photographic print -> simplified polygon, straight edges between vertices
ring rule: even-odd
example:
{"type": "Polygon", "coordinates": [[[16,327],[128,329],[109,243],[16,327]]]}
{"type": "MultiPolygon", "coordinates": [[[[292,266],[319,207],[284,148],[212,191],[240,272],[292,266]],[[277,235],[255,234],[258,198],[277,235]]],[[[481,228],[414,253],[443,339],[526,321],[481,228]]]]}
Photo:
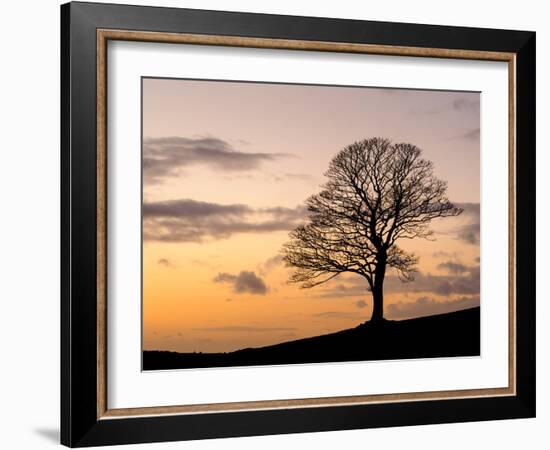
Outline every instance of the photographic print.
{"type": "Polygon", "coordinates": [[[142,82],[142,370],[158,370],[474,356],[480,356],[480,93],[474,92],[159,78],[143,77],[142,82]]]}

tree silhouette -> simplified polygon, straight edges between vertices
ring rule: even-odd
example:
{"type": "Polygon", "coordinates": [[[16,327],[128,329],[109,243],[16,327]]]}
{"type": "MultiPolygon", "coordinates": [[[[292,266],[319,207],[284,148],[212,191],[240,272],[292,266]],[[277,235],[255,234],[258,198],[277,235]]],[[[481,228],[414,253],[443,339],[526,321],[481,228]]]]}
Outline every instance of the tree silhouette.
{"type": "Polygon", "coordinates": [[[289,282],[301,284],[302,288],[312,288],[328,281],[342,273],[355,273],[365,278],[373,298],[372,323],[383,320],[383,285],[388,265],[396,270],[401,281],[413,281],[418,257],[398,247],[396,243],[399,239],[428,238],[434,233],[429,229],[429,222],[434,218],[460,215],[462,211],[451,203],[446,196],[447,184],[433,175],[433,163],[422,158],[422,150],[408,143],[393,144],[389,139],[371,138],[347,146],[333,158],[325,175],[329,179],[322,187],[322,191],[309,197],[306,202],[309,218],[307,223],[298,227],[290,233],[290,241],[283,246],[283,258],[287,266],[295,268],[289,282]]]}

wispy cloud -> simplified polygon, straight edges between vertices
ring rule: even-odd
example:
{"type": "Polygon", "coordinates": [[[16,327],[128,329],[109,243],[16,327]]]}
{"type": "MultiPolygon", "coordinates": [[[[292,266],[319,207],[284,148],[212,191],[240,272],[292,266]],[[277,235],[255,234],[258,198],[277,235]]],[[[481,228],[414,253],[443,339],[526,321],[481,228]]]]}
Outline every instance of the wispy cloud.
{"type": "Polygon", "coordinates": [[[231,285],[234,293],[239,293],[237,294],[245,293],[261,295],[265,295],[268,291],[267,286],[263,279],[257,276],[254,272],[248,271],[242,271],[237,275],[221,272],[212,280],[216,283],[226,283],[231,285]]]}
{"type": "Polygon", "coordinates": [[[311,316],[316,318],[335,319],[333,318],[341,319],[348,319],[352,320],[361,319],[362,317],[361,315],[355,312],[337,311],[325,311],[327,312],[316,313],[311,316]]]}
{"type": "Polygon", "coordinates": [[[366,307],[368,305],[366,301],[362,300],[357,300],[359,301],[354,302],[354,305],[358,308],[362,309],[366,307]]]}
{"type": "Polygon", "coordinates": [[[158,264],[165,267],[173,267],[173,265],[171,261],[169,259],[165,258],[162,258],[158,260],[157,263],[158,264]]]}
{"type": "Polygon", "coordinates": [[[270,332],[292,332],[296,330],[296,328],[288,327],[269,327],[247,326],[223,326],[219,327],[212,327],[194,328],[193,331],[220,332],[251,332],[255,333],[270,332]]]}
{"type": "Polygon", "coordinates": [[[479,245],[480,241],[480,203],[457,203],[456,205],[464,210],[462,215],[466,221],[466,223],[456,229],[456,235],[458,239],[473,245],[479,245]]]}
{"type": "Polygon", "coordinates": [[[291,155],[283,153],[251,153],[238,151],[227,141],[214,137],[202,137],[194,138],[174,136],[156,138],[146,137],[143,141],[143,176],[147,183],[161,182],[164,177],[177,175],[183,168],[195,165],[203,165],[219,172],[241,172],[256,169],[266,162],[274,161],[291,155]]]}
{"type": "MultiPolygon", "coordinates": [[[[384,287],[384,293],[429,293],[440,296],[463,295],[470,295],[479,294],[480,288],[480,269],[478,264],[470,266],[462,265],[450,261],[442,264],[440,269],[445,270],[446,274],[435,274],[419,272],[415,274],[414,281],[403,283],[397,275],[390,274],[385,277],[384,287]]],[[[358,276],[344,278],[337,283],[328,286],[315,296],[322,298],[333,298],[365,295],[368,291],[368,285],[365,279],[358,276]]]]}
{"type": "Polygon", "coordinates": [[[181,218],[210,217],[218,215],[231,216],[241,216],[246,213],[250,212],[250,208],[245,205],[239,204],[232,204],[226,205],[203,202],[188,199],[174,200],[156,202],[145,202],[143,205],[143,217],[162,217],[181,218]]]}
{"type": "Polygon", "coordinates": [[[275,268],[283,265],[283,256],[279,254],[269,258],[262,263],[258,265],[258,270],[260,274],[265,275],[275,268]]]}
{"type": "Polygon", "coordinates": [[[432,253],[432,256],[436,258],[455,258],[459,257],[459,253],[457,252],[435,251],[437,252],[432,253]]]}
{"type": "Polygon", "coordinates": [[[385,291],[389,293],[410,292],[422,292],[431,293],[443,296],[448,296],[457,294],[464,295],[479,294],[480,288],[480,274],[479,265],[466,267],[466,265],[461,272],[454,272],[444,275],[425,274],[421,273],[416,274],[414,281],[407,283],[402,283],[395,274],[387,277],[385,284],[385,291]]]}
{"type": "Polygon", "coordinates": [[[467,130],[466,130],[458,135],[457,138],[461,138],[470,141],[479,141],[480,135],[480,128],[478,127],[479,128],[475,128],[467,130]]]}
{"type": "Polygon", "coordinates": [[[291,180],[310,182],[317,181],[319,178],[315,176],[307,174],[301,173],[285,173],[284,175],[284,179],[291,180]]]}
{"type": "Polygon", "coordinates": [[[479,306],[479,296],[466,296],[454,300],[446,301],[437,301],[432,298],[426,297],[421,297],[412,302],[403,302],[391,303],[386,306],[387,316],[393,319],[402,319],[440,314],[446,313],[479,306]]]}
{"type": "Polygon", "coordinates": [[[263,233],[292,230],[303,221],[307,214],[305,208],[300,206],[295,208],[278,207],[266,208],[252,208],[246,205],[238,204],[232,204],[226,205],[199,201],[188,199],[175,200],[158,202],[146,202],[143,206],[143,216],[144,220],[143,235],[144,240],[152,240],[170,242],[201,242],[205,240],[225,239],[236,233],[263,233]]]}
{"type": "Polygon", "coordinates": [[[449,111],[459,112],[468,111],[472,112],[479,111],[480,104],[479,101],[479,95],[477,98],[473,98],[470,94],[469,96],[462,96],[453,100],[452,102],[440,105],[439,106],[425,107],[424,106],[411,108],[410,112],[413,114],[430,115],[434,115],[449,111]]]}
{"type": "Polygon", "coordinates": [[[461,263],[453,261],[447,261],[442,263],[438,264],[438,269],[444,270],[450,273],[455,274],[461,274],[467,272],[470,268],[461,263]]]}

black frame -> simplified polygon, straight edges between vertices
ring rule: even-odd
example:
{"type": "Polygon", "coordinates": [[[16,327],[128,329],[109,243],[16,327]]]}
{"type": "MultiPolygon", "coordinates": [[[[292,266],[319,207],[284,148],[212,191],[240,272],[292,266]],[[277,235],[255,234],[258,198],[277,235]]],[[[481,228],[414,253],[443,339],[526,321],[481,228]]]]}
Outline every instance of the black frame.
{"type": "Polygon", "coordinates": [[[535,33],[531,32],[304,17],[88,3],[77,2],[61,5],[61,443],[71,447],[321,431],[535,417],[535,56],[535,33]],[[96,32],[98,28],[270,38],[502,52],[516,53],[516,274],[516,350],[516,396],[511,396],[314,407],[221,413],[174,415],[109,419],[97,419],[97,318],[96,137],[96,32]]]}

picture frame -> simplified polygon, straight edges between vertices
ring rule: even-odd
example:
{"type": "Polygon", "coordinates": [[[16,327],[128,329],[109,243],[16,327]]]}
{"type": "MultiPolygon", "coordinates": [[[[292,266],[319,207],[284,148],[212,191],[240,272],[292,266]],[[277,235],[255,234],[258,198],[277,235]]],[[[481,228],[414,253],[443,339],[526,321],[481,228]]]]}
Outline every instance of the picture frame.
{"type": "Polygon", "coordinates": [[[533,32],[212,11],[73,2],[61,6],[61,444],[73,447],[323,431],[535,417],[535,390],[535,36],[533,32]],[[352,396],[324,396],[278,400],[206,403],[202,405],[152,405],[142,408],[108,408],[107,364],[108,318],[107,297],[107,141],[108,132],[107,107],[107,43],[114,41],[146,42],[245,48],[318,52],[505,62],[508,68],[508,138],[509,188],[508,237],[509,273],[508,296],[508,387],[352,396]]]}

